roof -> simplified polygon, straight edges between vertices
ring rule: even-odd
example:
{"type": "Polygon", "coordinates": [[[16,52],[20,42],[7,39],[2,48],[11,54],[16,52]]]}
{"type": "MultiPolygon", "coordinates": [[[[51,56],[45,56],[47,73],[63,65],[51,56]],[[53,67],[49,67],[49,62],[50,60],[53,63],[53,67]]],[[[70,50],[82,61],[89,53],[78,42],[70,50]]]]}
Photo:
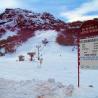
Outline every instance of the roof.
{"type": "Polygon", "coordinates": [[[89,20],[84,22],[83,22],[81,26],[81,28],[82,28],[88,25],[98,25],[98,21],[96,20],[89,20]]]}

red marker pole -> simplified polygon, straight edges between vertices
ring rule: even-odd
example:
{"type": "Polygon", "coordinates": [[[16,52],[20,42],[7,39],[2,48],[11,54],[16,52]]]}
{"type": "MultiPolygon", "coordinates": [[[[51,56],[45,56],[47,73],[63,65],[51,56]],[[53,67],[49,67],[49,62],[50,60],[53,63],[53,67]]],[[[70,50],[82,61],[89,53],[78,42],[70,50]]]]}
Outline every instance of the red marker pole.
{"type": "Polygon", "coordinates": [[[78,35],[77,41],[78,47],[78,89],[80,86],[80,41],[79,32],[78,35]]]}

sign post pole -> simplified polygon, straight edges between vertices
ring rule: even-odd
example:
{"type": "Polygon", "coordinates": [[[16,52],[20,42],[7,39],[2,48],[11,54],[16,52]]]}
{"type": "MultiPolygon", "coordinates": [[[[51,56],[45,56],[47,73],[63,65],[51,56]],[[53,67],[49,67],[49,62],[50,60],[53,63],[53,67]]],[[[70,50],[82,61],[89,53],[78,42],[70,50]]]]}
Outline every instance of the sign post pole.
{"type": "Polygon", "coordinates": [[[78,47],[78,89],[80,86],[80,44],[79,46],[80,41],[79,32],[78,35],[77,41],[78,47]]]}

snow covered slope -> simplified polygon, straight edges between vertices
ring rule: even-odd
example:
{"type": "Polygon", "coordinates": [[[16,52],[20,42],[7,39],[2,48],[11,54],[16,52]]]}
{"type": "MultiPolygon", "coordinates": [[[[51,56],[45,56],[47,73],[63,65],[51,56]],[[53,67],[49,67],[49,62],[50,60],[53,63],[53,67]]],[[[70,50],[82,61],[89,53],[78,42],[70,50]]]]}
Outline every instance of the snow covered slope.
{"type": "Polygon", "coordinates": [[[1,39],[0,37],[0,40],[8,39],[8,37],[13,37],[11,36],[17,35],[17,32],[7,31],[6,32],[2,37],[1,39]]]}
{"type": "Polygon", "coordinates": [[[0,52],[1,56],[4,56],[5,54],[12,53],[16,51],[18,46],[22,45],[22,44],[34,36],[34,32],[38,31],[37,30],[41,31],[42,30],[52,30],[59,31],[61,33],[65,33],[66,29],[65,31],[67,25],[66,24],[66,23],[60,20],[55,18],[52,14],[46,12],[40,13],[33,12],[31,11],[18,8],[14,8],[16,9],[4,9],[6,10],[2,13],[0,13],[0,49],[2,49],[6,51],[2,54],[1,50],[0,52]],[[13,35],[9,32],[17,32],[17,34],[13,35]]]}
{"type": "MultiPolygon", "coordinates": [[[[47,80],[49,78],[53,78],[57,79],[58,82],[59,80],[63,82],[68,78],[65,77],[68,77],[66,73],[68,68],[69,68],[73,69],[71,68],[75,67],[75,70],[73,70],[73,73],[76,72],[77,62],[76,63],[77,59],[76,50],[72,52],[72,48],[74,48],[70,46],[68,47],[60,46],[60,45],[56,43],[56,40],[57,32],[49,30],[50,31],[37,31],[35,37],[34,37],[30,39],[17,49],[16,53],[15,53],[11,55],[9,54],[4,57],[3,56],[0,60],[1,72],[0,72],[1,77],[4,76],[4,78],[13,79],[15,77],[16,80],[20,80],[23,79],[23,80],[36,78],[39,79],[47,80]],[[38,52],[36,46],[41,46],[40,51],[41,58],[43,59],[43,63],[40,65],[40,63],[37,59],[38,56],[37,53],[38,52]],[[34,61],[30,62],[29,60],[29,56],[26,54],[29,52],[36,52],[36,54],[34,58],[34,61]],[[18,57],[19,55],[23,55],[25,56],[25,60],[24,62],[20,62],[18,61],[18,57]],[[48,44],[44,45],[41,41],[45,39],[49,40],[48,41],[48,44]],[[40,66],[42,66],[42,69],[39,69],[39,65],[40,66]],[[70,63],[70,61],[69,61],[70,57],[72,58],[70,63]],[[6,66],[6,71],[5,69],[6,66]],[[13,72],[10,72],[11,71],[13,72]]],[[[75,76],[72,74],[71,74],[74,81],[67,80],[66,82],[68,83],[71,82],[76,82],[76,79],[73,78],[76,77],[76,73],[75,76]]]]}
{"type": "Polygon", "coordinates": [[[28,40],[33,37],[34,37],[35,33],[35,32],[39,30],[39,31],[54,30],[58,32],[60,32],[59,33],[56,39],[58,40],[56,40],[59,44],[66,45],[75,45],[76,43],[77,34],[78,30],[77,25],[79,28],[81,23],[82,25],[82,22],[69,23],[65,23],[65,22],[59,19],[58,19],[51,14],[47,12],[39,13],[34,12],[24,9],[17,8],[13,9],[6,9],[1,13],[0,14],[0,49],[3,49],[4,51],[5,52],[0,51],[0,56],[4,56],[6,54],[10,53],[14,53],[17,49],[17,47],[21,45],[28,40]],[[9,32],[17,32],[17,34],[13,35],[9,32]],[[70,30],[72,26],[73,28],[74,26],[74,30],[70,30]],[[4,37],[5,35],[6,33],[6,36],[11,36],[9,37],[4,37]]]}
{"type": "Polygon", "coordinates": [[[58,32],[57,32],[49,30],[47,31],[36,31],[36,36],[30,39],[19,47],[18,46],[17,52],[11,55],[8,54],[4,57],[0,58],[0,98],[39,98],[38,96],[42,95],[46,95],[45,96],[40,98],[96,98],[98,97],[98,92],[97,94],[98,88],[98,79],[97,77],[98,71],[94,70],[82,70],[80,71],[81,75],[81,80],[80,87],[78,90],[77,85],[77,50],[72,51],[74,47],[70,46],[62,46],[57,43],[56,42],[56,37],[58,32]],[[36,54],[34,58],[34,61],[29,61],[29,56],[26,54],[29,52],[36,52],[36,54]],[[42,64],[41,65],[38,59],[38,51],[36,47],[36,46],[40,46],[40,56],[43,60],[42,64]],[[20,55],[24,55],[25,57],[25,61],[19,62],[18,60],[18,56],[20,55]],[[48,41],[48,42],[45,46],[41,41],[45,39],[49,40],[48,41]],[[91,85],[94,87],[89,87],[89,85],[91,85]],[[71,89],[72,91],[72,92],[70,91],[71,89]]]}

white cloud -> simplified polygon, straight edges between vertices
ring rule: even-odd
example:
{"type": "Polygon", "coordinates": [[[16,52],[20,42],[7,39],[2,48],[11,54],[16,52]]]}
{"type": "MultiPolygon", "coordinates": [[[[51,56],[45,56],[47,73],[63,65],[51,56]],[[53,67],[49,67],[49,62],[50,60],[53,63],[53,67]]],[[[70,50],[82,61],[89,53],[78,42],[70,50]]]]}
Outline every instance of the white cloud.
{"type": "Polygon", "coordinates": [[[34,7],[35,3],[37,3],[41,0],[0,0],[0,14],[2,12],[7,8],[20,8],[27,9],[31,10],[31,9],[35,10],[38,9],[34,7]]]}
{"type": "Polygon", "coordinates": [[[60,13],[61,16],[67,18],[69,22],[70,21],[83,20],[91,19],[97,17],[98,17],[98,15],[85,15],[87,14],[94,11],[98,11],[98,0],[92,0],[89,2],[87,2],[81,5],[80,7],[76,8],[73,10],[60,13]]]}
{"type": "Polygon", "coordinates": [[[17,6],[18,4],[17,0],[4,0],[0,1],[0,9],[9,8],[13,8],[17,6]]]}

